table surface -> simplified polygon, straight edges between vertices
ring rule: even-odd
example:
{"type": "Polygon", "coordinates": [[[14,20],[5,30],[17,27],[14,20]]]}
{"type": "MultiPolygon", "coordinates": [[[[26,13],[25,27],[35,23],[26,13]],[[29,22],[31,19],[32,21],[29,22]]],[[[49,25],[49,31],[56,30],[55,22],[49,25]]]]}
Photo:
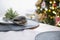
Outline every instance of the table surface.
{"type": "Polygon", "coordinates": [[[36,35],[43,32],[50,31],[60,31],[60,27],[52,26],[47,24],[39,23],[39,27],[37,27],[37,28],[32,30],[28,29],[27,29],[23,31],[12,31],[4,32],[0,32],[0,40],[35,40],[36,35]]]}
{"type": "Polygon", "coordinates": [[[60,28],[58,27],[53,26],[41,23],[39,23],[39,27],[37,27],[37,28],[32,30],[28,29],[23,31],[12,31],[4,32],[0,32],[0,40],[35,40],[36,35],[43,32],[50,31],[60,31],[60,28]]]}

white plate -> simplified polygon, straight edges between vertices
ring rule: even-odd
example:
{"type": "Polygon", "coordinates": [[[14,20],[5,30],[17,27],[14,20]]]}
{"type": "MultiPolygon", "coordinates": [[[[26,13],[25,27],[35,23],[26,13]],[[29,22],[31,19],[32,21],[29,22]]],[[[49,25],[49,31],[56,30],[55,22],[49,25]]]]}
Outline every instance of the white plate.
{"type": "Polygon", "coordinates": [[[0,24],[13,24],[13,22],[9,21],[4,21],[3,18],[0,18],[0,24]]]}

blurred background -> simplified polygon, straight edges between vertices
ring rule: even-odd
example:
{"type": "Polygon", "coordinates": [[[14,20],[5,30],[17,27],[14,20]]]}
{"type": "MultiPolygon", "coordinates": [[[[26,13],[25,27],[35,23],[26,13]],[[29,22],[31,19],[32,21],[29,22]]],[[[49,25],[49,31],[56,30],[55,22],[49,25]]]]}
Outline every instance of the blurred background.
{"type": "Polygon", "coordinates": [[[7,9],[12,8],[14,10],[15,10],[21,15],[30,14],[28,13],[32,14],[35,10],[36,8],[35,3],[38,1],[36,0],[0,0],[0,16],[4,15],[6,13],[7,9]]]}
{"type": "Polygon", "coordinates": [[[56,26],[60,26],[60,0],[0,0],[0,17],[3,17],[5,14],[7,10],[7,9],[11,8],[15,11],[20,15],[25,16],[29,19],[31,19],[39,22],[42,23],[48,24],[56,26]]]}

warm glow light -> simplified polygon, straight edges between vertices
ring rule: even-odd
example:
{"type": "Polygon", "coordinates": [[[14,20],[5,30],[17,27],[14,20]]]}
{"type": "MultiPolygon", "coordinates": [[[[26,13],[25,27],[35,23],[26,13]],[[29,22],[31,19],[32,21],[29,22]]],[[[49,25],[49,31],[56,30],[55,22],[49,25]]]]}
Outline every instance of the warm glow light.
{"type": "Polygon", "coordinates": [[[50,4],[52,4],[52,1],[50,1],[50,4]]]}
{"type": "Polygon", "coordinates": [[[40,10],[42,11],[44,9],[41,8],[40,10]]]}
{"type": "Polygon", "coordinates": [[[58,24],[59,25],[60,27],[60,24],[58,24]]]}
{"type": "Polygon", "coordinates": [[[52,9],[52,7],[49,8],[52,9]]]}
{"type": "Polygon", "coordinates": [[[53,17],[49,17],[52,19],[53,19],[53,17]]]}
{"type": "Polygon", "coordinates": [[[46,13],[46,11],[43,12],[46,13]]]}
{"type": "Polygon", "coordinates": [[[46,11],[49,9],[45,8],[46,11]]]}
{"type": "Polygon", "coordinates": [[[57,17],[59,17],[58,15],[57,17]]]}
{"type": "Polygon", "coordinates": [[[54,7],[51,8],[54,9],[54,7]]]}
{"type": "Polygon", "coordinates": [[[60,25],[60,21],[56,24],[58,24],[59,27],[60,25]]]}
{"type": "Polygon", "coordinates": [[[60,1],[60,0],[59,0],[59,1],[60,1]]]}
{"type": "Polygon", "coordinates": [[[40,9],[40,7],[37,7],[37,9],[40,9]]]}
{"type": "Polygon", "coordinates": [[[57,14],[55,13],[57,12],[53,11],[54,14],[57,14]]]}
{"type": "Polygon", "coordinates": [[[56,3],[56,1],[53,2],[56,3]]]}
{"type": "Polygon", "coordinates": [[[51,12],[51,10],[48,11],[51,12]]]}

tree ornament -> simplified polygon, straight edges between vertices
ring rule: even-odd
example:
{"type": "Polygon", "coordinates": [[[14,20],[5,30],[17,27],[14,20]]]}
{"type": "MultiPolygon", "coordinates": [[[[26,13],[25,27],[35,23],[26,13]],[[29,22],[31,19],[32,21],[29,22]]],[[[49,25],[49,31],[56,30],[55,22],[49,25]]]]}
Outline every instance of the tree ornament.
{"type": "Polygon", "coordinates": [[[58,23],[60,21],[60,17],[58,16],[56,16],[55,21],[56,19],[56,23],[58,23]]]}
{"type": "Polygon", "coordinates": [[[58,4],[54,3],[53,6],[56,7],[57,5],[58,4]]]}
{"type": "Polygon", "coordinates": [[[50,12],[51,12],[51,10],[47,10],[50,12]]]}
{"type": "Polygon", "coordinates": [[[50,18],[51,19],[53,19],[52,15],[50,18]]]}
{"type": "Polygon", "coordinates": [[[41,4],[41,8],[46,8],[46,5],[44,0],[41,4]]]}

